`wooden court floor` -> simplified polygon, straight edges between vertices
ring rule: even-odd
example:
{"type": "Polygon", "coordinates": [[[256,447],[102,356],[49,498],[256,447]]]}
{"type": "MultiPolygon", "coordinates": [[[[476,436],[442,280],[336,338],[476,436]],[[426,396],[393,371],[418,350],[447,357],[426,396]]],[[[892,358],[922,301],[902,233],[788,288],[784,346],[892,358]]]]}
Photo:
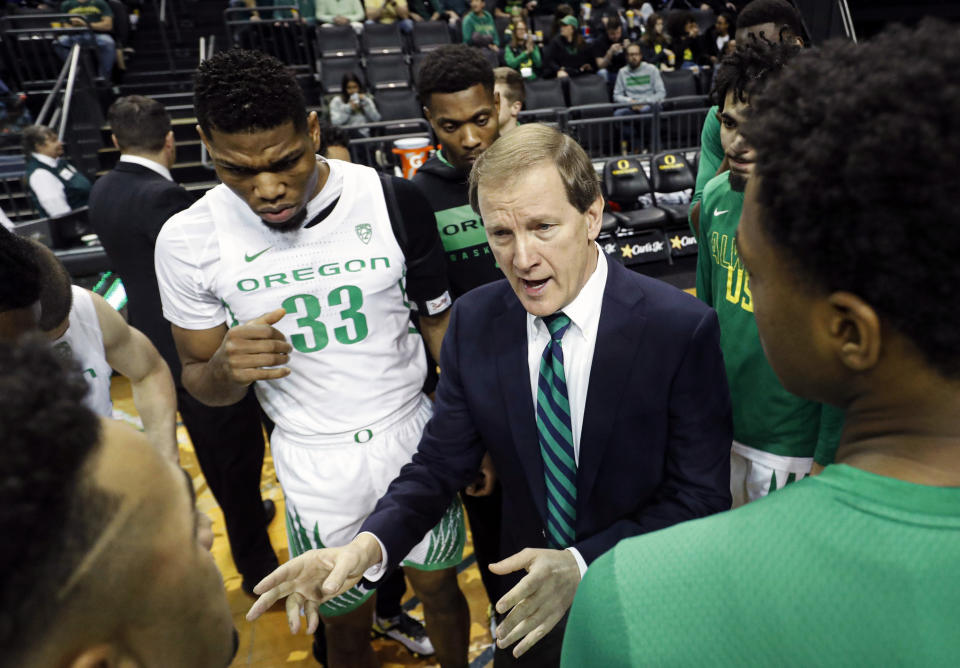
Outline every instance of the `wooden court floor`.
{"type": "MultiPolygon", "coordinates": [[[[288,666],[318,666],[311,653],[312,636],[291,636],[282,606],[278,605],[254,623],[245,621],[245,614],[254,601],[240,589],[241,579],[234,566],[224,528],[223,516],[202,475],[185,429],[178,425],[178,435],[181,464],[192,477],[200,510],[208,514],[213,521],[215,539],[212,552],[223,577],[225,590],[240,637],[239,651],[231,666],[265,668],[288,666]]],[[[471,668],[483,668],[492,665],[492,648],[487,615],[488,602],[473,555],[469,533],[459,576],[459,583],[467,598],[471,612],[470,652],[471,668]]],[[[281,563],[289,558],[283,519],[284,501],[274,470],[272,457],[267,449],[261,484],[263,496],[276,502],[277,515],[269,527],[271,541],[281,563]]],[[[437,666],[435,662],[414,657],[398,643],[377,638],[373,643],[381,665],[387,668],[418,666],[437,666]]],[[[114,376],[112,390],[115,417],[139,426],[129,384],[125,378],[114,376]]],[[[409,613],[422,620],[422,606],[414,604],[409,613]]],[[[413,593],[408,589],[405,607],[416,602],[409,600],[413,593]]]]}

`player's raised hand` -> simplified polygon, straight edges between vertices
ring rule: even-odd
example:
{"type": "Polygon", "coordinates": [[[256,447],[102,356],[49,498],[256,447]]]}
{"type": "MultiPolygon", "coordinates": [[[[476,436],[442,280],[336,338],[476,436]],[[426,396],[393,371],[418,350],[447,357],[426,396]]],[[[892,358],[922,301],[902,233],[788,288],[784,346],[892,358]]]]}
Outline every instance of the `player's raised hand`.
{"type": "MultiPolygon", "coordinates": [[[[291,631],[295,633],[299,627],[299,610],[302,605],[309,611],[311,605],[319,605],[345,592],[360,580],[366,570],[380,562],[381,554],[379,543],[370,534],[362,534],[343,547],[310,550],[286,562],[256,585],[253,592],[261,596],[249,610],[246,617],[249,622],[255,620],[279,600],[285,597],[292,597],[286,607],[291,631]]],[[[307,614],[308,632],[317,625],[311,614],[307,614]]]]}
{"type": "Polygon", "coordinates": [[[283,333],[272,326],[287,314],[284,308],[279,308],[241,325],[228,329],[220,348],[217,352],[224,375],[236,384],[249,385],[255,381],[277,379],[289,375],[290,369],[284,366],[289,360],[289,354],[292,348],[283,333]]]}

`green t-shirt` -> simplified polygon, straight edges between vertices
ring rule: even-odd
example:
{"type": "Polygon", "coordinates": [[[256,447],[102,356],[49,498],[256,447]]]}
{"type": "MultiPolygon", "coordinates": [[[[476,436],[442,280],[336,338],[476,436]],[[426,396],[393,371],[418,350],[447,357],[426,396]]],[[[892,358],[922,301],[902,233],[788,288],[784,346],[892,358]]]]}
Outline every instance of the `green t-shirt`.
{"type": "Polygon", "coordinates": [[[113,13],[108,4],[102,0],[90,0],[82,3],[77,0],[66,0],[60,4],[60,12],[66,14],[71,14],[79,16],[83,18],[89,23],[99,23],[104,16],[109,17],[113,17],[113,13]]]}
{"type": "Polygon", "coordinates": [[[842,426],[842,414],[839,410],[800,398],[788,392],[779,381],[763,353],[755,321],[749,277],[737,253],[735,239],[743,202],[743,193],[732,191],[726,171],[709,180],[704,191],[700,219],[696,281],[696,296],[717,311],[721,332],[721,343],[733,408],[734,439],[742,444],[777,455],[792,457],[817,457],[817,461],[824,464],[832,462],[842,426]]]}
{"type": "Polygon", "coordinates": [[[701,131],[701,150],[695,187],[690,207],[691,212],[696,203],[701,201],[703,191],[706,185],[716,174],[724,155],[720,138],[720,122],[717,116],[718,108],[715,104],[708,111],[701,131]]]}
{"type": "Polygon", "coordinates": [[[960,648],[960,489],[915,485],[842,465],[833,465],[817,477],[805,479],[736,510],[685,523],[657,532],[625,540],[591,564],[578,590],[565,630],[562,667],[604,666],[957,666],[960,648]]]}
{"type": "Polygon", "coordinates": [[[472,12],[468,13],[463,19],[462,27],[463,41],[466,44],[470,44],[474,34],[487,35],[491,37],[493,43],[499,46],[500,42],[498,33],[493,16],[485,10],[482,15],[478,16],[472,12]]]}

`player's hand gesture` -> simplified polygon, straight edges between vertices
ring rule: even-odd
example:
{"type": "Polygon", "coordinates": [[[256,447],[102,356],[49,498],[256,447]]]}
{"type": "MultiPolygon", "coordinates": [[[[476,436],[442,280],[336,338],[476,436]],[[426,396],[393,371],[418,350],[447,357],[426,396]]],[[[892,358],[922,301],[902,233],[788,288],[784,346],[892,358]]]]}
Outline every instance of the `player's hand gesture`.
{"type": "Polygon", "coordinates": [[[226,334],[216,355],[223,374],[234,383],[245,386],[259,380],[277,379],[289,375],[290,369],[282,365],[287,364],[292,347],[281,332],[272,326],[286,315],[285,309],[279,308],[243,324],[229,329],[226,334]]]}
{"type": "Polygon", "coordinates": [[[296,633],[300,625],[300,610],[303,606],[307,619],[307,633],[313,633],[319,620],[316,610],[317,606],[345,592],[359,581],[367,569],[381,561],[381,552],[378,541],[369,534],[362,534],[343,547],[310,550],[286,562],[254,587],[254,592],[260,596],[245,616],[249,622],[255,620],[282,598],[287,597],[286,608],[291,632],[296,633]]]}

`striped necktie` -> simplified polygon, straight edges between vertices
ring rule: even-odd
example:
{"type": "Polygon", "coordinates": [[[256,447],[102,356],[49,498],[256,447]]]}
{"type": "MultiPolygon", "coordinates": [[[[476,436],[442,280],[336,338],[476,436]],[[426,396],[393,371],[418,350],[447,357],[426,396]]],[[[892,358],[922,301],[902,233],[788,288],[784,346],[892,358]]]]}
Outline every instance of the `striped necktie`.
{"type": "Polygon", "coordinates": [[[550,546],[557,549],[571,545],[575,540],[576,502],[576,468],[569,402],[563,364],[562,337],[572,322],[565,314],[560,312],[544,318],[551,337],[542,354],[537,393],[537,413],[536,417],[541,455],[543,460],[546,486],[547,514],[547,536],[550,546]]]}

